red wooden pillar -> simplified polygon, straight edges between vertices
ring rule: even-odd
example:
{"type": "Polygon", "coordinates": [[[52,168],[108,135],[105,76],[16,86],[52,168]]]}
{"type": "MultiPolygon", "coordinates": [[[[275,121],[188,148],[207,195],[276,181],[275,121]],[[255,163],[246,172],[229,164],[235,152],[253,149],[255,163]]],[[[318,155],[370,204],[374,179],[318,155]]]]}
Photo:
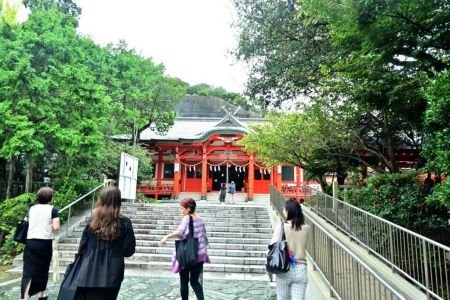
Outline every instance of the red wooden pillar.
{"type": "Polygon", "coordinates": [[[250,155],[249,159],[248,178],[248,201],[253,201],[254,191],[254,159],[253,155],[250,155]]]}
{"type": "Polygon", "coordinates": [[[207,170],[207,155],[205,147],[203,147],[202,165],[202,169],[201,188],[201,200],[206,200],[207,190],[207,175],[208,177],[207,170]]]}
{"type": "Polygon", "coordinates": [[[180,193],[180,181],[181,183],[180,176],[180,159],[178,153],[178,151],[176,151],[176,156],[174,164],[174,180],[173,197],[177,200],[180,193]]]}
{"type": "Polygon", "coordinates": [[[301,176],[300,167],[296,166],[293,168],[295,168],[296,176],[295,175],[296,181],[296,199],[297,201],[301,200],[301,195],[300,191],[301,183],[301,176]]]}
{"type": "Polygon", "coordinates": [[[162,185],[163,171],[163,155],[160,151],[158,154],[157,177],[157,179],[155,189],[155,199],[158,199],[158,193],[159,189],[162,185]]]}
{"type": "Polygon", "coordinates": [[[279,165],[277,167],[276,165],[275,180],[275,187],[280,191],[281,191],[282,181],[282,167],[283,166],[279,165]]]}

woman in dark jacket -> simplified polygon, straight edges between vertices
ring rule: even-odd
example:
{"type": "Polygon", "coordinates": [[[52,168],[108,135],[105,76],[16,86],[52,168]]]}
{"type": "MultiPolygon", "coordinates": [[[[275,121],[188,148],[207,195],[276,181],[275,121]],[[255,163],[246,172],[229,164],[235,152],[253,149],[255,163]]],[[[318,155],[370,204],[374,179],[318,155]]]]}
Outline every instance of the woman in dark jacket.
{"type": "Polygon", "coordinates": [[[132,256],[135,252],[136,241],[131,221],[120,213],[121,201],[121,197],[120,190],[114,186],[103,190],[100,195],[96,207],[93,212],[89,225],[85,227],[79,247],[78,254],[83,256],[78,279],[78,287],[76,295],[76,299],[81,300],[88,300],[93,299],[98,300],[107,299],[109,300],[117,298],[124,275],[125,264],[124,257],[132,256]]]}
{"type": "Polygon", "coordinates": [[[223,204],[225,203],[226,193],[227,193],[226,189],[226,185],[225,183],[221,183],[219,198],[220,202],[223,204]]]}

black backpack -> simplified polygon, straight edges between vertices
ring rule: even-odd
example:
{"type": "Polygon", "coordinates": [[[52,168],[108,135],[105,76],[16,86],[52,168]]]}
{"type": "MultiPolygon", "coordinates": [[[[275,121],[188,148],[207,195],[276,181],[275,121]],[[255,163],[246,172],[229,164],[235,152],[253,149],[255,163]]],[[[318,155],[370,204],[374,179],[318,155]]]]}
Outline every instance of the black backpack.
{"type": "Polygon", "coordinates": [[[289,271],[290,267],[290,260],[287,242],[286,240],[284,228],[284,221],[281,224],[281,232],[279,241],[276,242],[268,246],[268,251],[266,259],[266,269],[268,273],[274,274],[285,273],[289,271]]]}

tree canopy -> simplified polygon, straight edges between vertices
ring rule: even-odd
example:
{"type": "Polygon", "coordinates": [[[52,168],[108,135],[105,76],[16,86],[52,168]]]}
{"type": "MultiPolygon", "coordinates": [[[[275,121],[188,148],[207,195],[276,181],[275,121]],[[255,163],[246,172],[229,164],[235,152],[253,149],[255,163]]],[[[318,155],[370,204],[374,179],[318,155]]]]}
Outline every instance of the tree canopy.
{"type": "MultiPolygon", "coordinates": [[[[76,8],[71,1],[28,1],[31,13],[26,21],[20,24],[5,18],[13,13],[2,14],[0,26],[0,157],[9,161],[8,187],[18,172],[15,167],[26,164],[26,186],[28,191],[32,180],[42,180],[43,176],[51,178],[53,187],[72,193],[82,192],[83,186],[91,184],[85,178],[100,178],[100,174],[117,175],[118,156],[123,149],[138,155],[141,160],[149,160],[144,151],[139,149],[139,133],[148,126],[163,132],[173,123],[175,105],[185,94],[187,85],[179,79],[165,75],[164,66],[138,54],[124,43],[101,48],[88,38],[80,36],[77,32],[76,8]],[[116,145],[111,141],[112,135],[128,135],[133,148],[116,145]],[[117,165],[114,169],[108,160],[114,157],[117,165]]],[[[144,174],[151,172],[151,167],[148,161],[140,163],[144,174]]]]}
{"type": "MultiPolygon", "coordinates": [[[[264,107],[283,108],[284,102],[296,105],[303,119],[316,125],[317,132],[328,132],[328,123],[334,124],[339,134],[322,135],[325,141],[316,152],[322,160],[331,155],[344,166],[351,167],[347,160],[370,166],[375,172],[400,172],[394,153],[408,148],[420,153],[425,146],[422,156],[428,160],[428,169],[440,174],[447,159],[445,148],[450,137],[443,120],[449,114],[443,113],[450,100],[445,81],[450,64],[450,5],[449,1],[405,0],[369,1],[349,0],[338,1],[328,0],[302,0],[294,1],[274,0],[234,1],[238,14],[236,26],[240,33],[238,46],[235,52],[236,57],[249,64],[250,74],[247,86],[247,94],[253,97],[264,107]],[[318,123],[312,121],[318,110],[323,113],[330,112],[327,117],[318,123]]],[[[258,150],[280,161],[275,144],[263,140],[262,133],[257,128],[252,136],[246,137],[247,141],[253,139],[249,149],[271,147],[271,150],[258,150]]],[[[288,115],[271,120],[271,129],[267,128],[264,137],[273,141],[271,134],[287,135],[280,131],[288,120],[296,117],[288,115]]],[[[287,139],[295,146],[295,140],[304,141],[304,131],[311,125],[299,120],[299,125],[289,133],[287,139]]],[[[292,153],[305,152],[308,144],[298,143],[297,148],[304,145],[305,149],[291,149],[292,153]]],[[[284,162],[301,165],[292,161],[286,152],[284,162]]],[[[421,163],[417,160],[416,167],[422,167],[421,163]]]]}

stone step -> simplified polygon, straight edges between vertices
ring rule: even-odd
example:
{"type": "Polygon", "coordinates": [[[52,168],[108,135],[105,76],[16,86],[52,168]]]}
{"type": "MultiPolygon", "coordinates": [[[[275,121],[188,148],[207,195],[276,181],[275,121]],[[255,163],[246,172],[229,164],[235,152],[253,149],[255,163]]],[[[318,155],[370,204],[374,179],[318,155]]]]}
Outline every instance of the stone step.
{"type": "MultiPolygon", "coordinates": [[[[267,251],[267,244],[242,244],[220,243],[209,243],[208,248],[208,254],[211,251],[239,251],[240,253],[231,256],[253,256],[252,251],[257,252],[259,256],[261,253],[265,255],[267,251]]],[[[170,250],[172,252],[175,246],[175,241],[169,241],[164,247],[159,247],[159,240],[155,240],[153,241],[144,243],[138,240],[137,244],[136,251],[142,253],[165,253],[170,250]]],[[[79,243],[65,243],[63,250],[68,251],[78,251],[79,243]]],[[[218,255],[221,253],[217,252],[216,254],[218,255]]],[[[211,252],[212,256],[214,254],[211,252]]],[[[231,254],[233,252],[228,252],[231,254]]]]}
{"type": "MultiPolygon", "coordinates": [[[[232,218],[255,219],[268,219],[268,215],[264,213],[260,212],[247,212],[237,211],[233,212],[225,211],[217,211],[215,212],[202,212],[197,213],[200,217],[205,218],[232,218]]],[[[130,211],[121,211],[126,216],[136,216],[136,217],[140,216],[156,218],[166,217],[169,218],[182,219],[183,215],[179,213],[176,213],[164,211],[159,212],[153,211],[138,210],[134,212],[130,211]]]]}
{"type": "MultiPolygon", "coordinates": [[[[239,227],[216,226],[209,228],[211,227],[206,226],[206,228],[208,235],[213,232],[218,232],[227,233],[231,232],[242,233],[247,233],[251,234],[256,233],[261,233],[269,235],[273,232],[271,228],[261,228],[239,227]]],[[[155,230],[159,230],[165,232],[162,234],[167,234],[177,229],[177,225],[145,224],[145,228],[143,229],[134,228],[135,234],[153,234],[155,230]]],[[[82,233],[84,226],[80,226],[75,228],[74,229],[74,233],[82,233]]]]}
{"type": "MultiPolygon", "coordinates": [[[[233,273],[239,274],[240,273],[265,274],[266,270],[264,264],[265,263],[260,264],[250,265],[231,264],[211,263],[204,263],[204,272],[220,272],[224,273],[229,276],[233,276],[233,273]]],[[[172,261],[141,261],[136,259],[132,260],[127,258],[125,261],[126,272],[133,272],[133,270],[142,269],[151,271],[167,271],[171,270],[172,265],[172,261]]],[[[74,257],[65,257],[59,259],[60,273],[64,274],[64,271],[69,264],[73,262],[74,257]]],[[[19,264],[15,264],[16,268],[12,270],[18,273],[22,272],[22,268],[19,264]]],[[[52,266],[49,271],[52,272],[52,266]]]]}
{"type": "MultiPolygon", "coordinates": [[[[270,227],[270,221],[264,219],[256,220],[258,221],[252,220],[243,219],[235,218],[231,219],[229,218],[225,219],[209,218],[202,218],[205,225],[210,226],[228,225],[239,226],[263,226],[270,227]]],[[[134,217],[135,218],[130,218],[134,224],[141,224],[145,221],[149,223],[156,224],[180,225],[181,220],[180,218],[174,219],[156,219],[147,218],[145,219],[141,217],[138,218],[134,217]]]]}
{"type": "MultiPolygon", "coordinates": [[[[231,220],[229,221],[236,220],[243,220],[247,222],[253,222],[268,221],[268,216],[260,215],[231,215],[227,216],[223,215],[216,215],[204,214],[202,215],[198,214],[204,221],[215,220],[231,220]]],[[[157,219],[161,220],[163,217],[165,221],[166,220],[180,220],[184,217],[179,214],[161,213],[157,213],[153,212],[149,213],[144,211],[137,211],[135,212],[128,212],[122,213],[126,216],[132,219],[146,218],[147,219],[157,219]]]]}
{"type": "MultiPolygon", "coordinates": [[[[263,245],[266,247],[269,243],[271,238],[267,236],[263,238],[242,238],[212,237],[208,234],[209,246],[210,247],[215,244],[224,244],[226,243],[236,245],[263,245]]],[[[146,239],[137,239],[136,244],[140,246],[149,246],[153,244],[159,242],[163,235],[145,235],[146,239]]],[[[78,237],[74,237],[70,238],[65,238],[61,239],[61,243],[65,245],[72,245],[76,244],[77,248],[81,238],[78,237]]],[[[174,243],[173,240],[169,240],[167,244],[174,243]]]]}
{"type": "MultiPolygon", "coordinates": [[[[257,212],[263,212],[267,213],[265,205],[251,205],[229,204],[219,204],[213,205],[196,206],[196,212],[206,212],[227,211],[232,212],[236,211],[257,212]]],[[[122,205],[121,209],[126,211],[127,210],[133,211],[134,210],[159,211],[164,211],[181,213],[179,205],[167,204],[130,204],[126,205],[122,205]]]]}
{"type": "MultiPolygon", "coordinates": [[[[242,239],[242,243],[246,243],[247,240],[256,239],[261,239],[264,243],[268,243],[271,238],[271,234],[270,236],[266,234],[256,233],[229,232],[208,232],[208,239],[212,238],[235,239],[242,239]]],[[[135,234],[136,240],[138,241],[140,240],[145,241],[154,240],[155,236],[159,237],[158,241],[165,235],[171,231],[164,230],[152,230],[151,234],[135,234]]],[[[65,243],[69,239],[76,238],[78,243],[82,234],[75,236],[61,238],[60,243],[65,243]]]]}
{"type": "MultiPolygon", "coordinates": [[[[209,248],[208,253],[210,257],[226,257],[231,260],[233,258],[239,259],[248,258],[264,258],[267,251],[263,249],[253,250],[249,249],[245,250],[233,249],[215,249],[209,248]]],[[[152,247],[142,247],[140,246],[136,247],[136,252],[133,257],[151,256],[152,257],[162,256],[166,257],[167,255],[171,258],[174,250],[174,246],[170,247],[160,247],[156,245],[152,247]]],[[[62,250],[59,251],[59,257],[68,257],[73,258],[77,251],[78,247],[75,245],[73,245],[72,249],[66,247],[62,250]]],[[[152,258],[149,259],[152,260],[152,258]]]]}
{"type": "MultiPolygon", "coordinates": [[[[204,272],[224,272],[228,274],[237,273],[247,273],[262,274],[266,273],[266,270],[264,264],[250,265],[224,264],[212,263],[205,263],[204,266],[204,272]]],[[[135,260],[137,261],[126,261],[126,268],[134,268],[156,270],[171,270],[172,262],[144,262],[135,260]]]]}

